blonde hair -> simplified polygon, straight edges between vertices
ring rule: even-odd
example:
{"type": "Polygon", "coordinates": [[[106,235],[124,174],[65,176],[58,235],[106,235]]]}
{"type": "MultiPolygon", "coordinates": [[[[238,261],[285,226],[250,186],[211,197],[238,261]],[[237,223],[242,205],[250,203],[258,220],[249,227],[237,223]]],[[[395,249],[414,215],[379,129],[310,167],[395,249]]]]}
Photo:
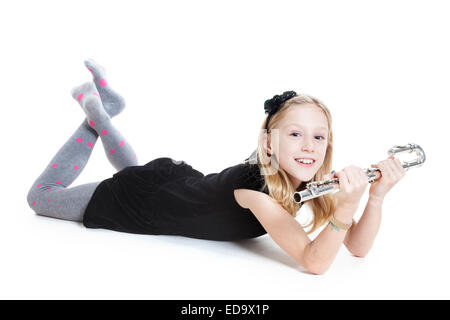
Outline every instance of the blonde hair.
{"type": "MultiPolygon", "coordinates": [[[[266,134],[265,129],[265,125],[268,115],[264,121],[260,132],[264,134],[259,136],[258,146],[256,151],[257,161],[262,171],[265,182],[264,187],[268,186],[269,195],[295,218],[301,206],[293,201],[293,196],[294,192],[304,189],[309,181],[303,181],[297,189],[295,190],[286,172],[279,165],[276,174],[271,169],[272,161],[278,161],[275,154],[269,156],[267,152],[267,147],[270,143],[272,135],[271,129],[277,125],[292,105],[313,104],[323,110],[328,122],[328,143],[323,164],[316,173],[312,179],[314,181],[325,180],[325,175],[329,173],[332,169],[333,134],[332,131],[332,120],[331,115],[327,107],[318,99],[309,95],[303,94],[299,94],[283,103],[277,112],[272,116],[266,134]]],[[[307,233],[308,235],[328,221],[331,216],[335,211],[337,202],[334,194],[328,194],[323,196],[312,199],[307,202],[310,206],[314,214],[314,219],[302,227],[306,228],[312,225],[312,227],[307,233]]]]}

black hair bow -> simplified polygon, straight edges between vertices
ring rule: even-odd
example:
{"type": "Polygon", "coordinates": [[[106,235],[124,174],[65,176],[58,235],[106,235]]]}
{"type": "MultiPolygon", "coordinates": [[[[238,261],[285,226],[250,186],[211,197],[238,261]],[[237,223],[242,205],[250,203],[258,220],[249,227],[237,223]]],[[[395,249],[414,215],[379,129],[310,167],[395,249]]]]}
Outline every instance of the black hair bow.
{"type": "Polygon", "coordinates": [[[266,121],[265,128],[267,131],[269,121],[270,121],[271,116],[277,112],[281,105],[282,104],[286,101],[297,95],[295,91],[286,91],[281,95],[277,95],[273,96],[273,98],[266,100],[264,104],[265,113],[269,115],[266,121]]]}
{"type": "Polygon", "coordinates": [[[265,113],[271,115],[277,112],[281,105],[282,104],[286,101],[297,95],[295,91],[286,91],[281,95],[276,95],[272,98],[265,101],[264,106],[265,113]]]}

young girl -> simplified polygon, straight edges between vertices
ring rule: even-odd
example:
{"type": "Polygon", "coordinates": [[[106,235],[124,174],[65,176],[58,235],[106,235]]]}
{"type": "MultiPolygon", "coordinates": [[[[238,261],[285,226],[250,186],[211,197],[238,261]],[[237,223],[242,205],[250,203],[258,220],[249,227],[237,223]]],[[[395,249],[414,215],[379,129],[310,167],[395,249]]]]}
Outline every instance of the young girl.
{"type": "Polygon", "coordinates": [[[80,104],[87,117],[57,153],[33,184],[27,196],[28,205],[39,215],[81,222],[88,228],[102,228],[129,233],[177,235],[202,239],[230,241],[257,237],[268,233],[279,246],[311,273],[322,274],[329,268],[343,242],[354,255],[363,256],[369,251],[380,225],[382,203],[386,194],[405,174],[399,160],[392,157],[371,166],[380,168],[382,176],[371,184],[368,203],[358,224],[353,218],[369,180],[361,168],[351,165],[336,173],[331,172],[333,143],[331,115],[327,107],[316,98],[289,91],[266,101],[264,107],[268,115],[263,124],[256,151],[243,162],[217,173],[205,175],[184,162],[165,157],[155,159],[144,165],[139,165],[135,153],[130,145],[110,121],[125,108],[124,99],[108,85],[104,68],[91,59],[84,61],[94,80],[73,89],[71,94],[80,104]],[[294,218],[301,206],[293,201],[293,193],[303,189],[307,182],[328,179],[338,177],[340,192],[319,197],[308,201],[315,216],[308,234],[294,218]],[[118,171],[111,178],[74,187],[69,187],[86,165],[98,137],[100,137],[108,159],[118,171]],[[329,225],[312,241],[306,236],[329,221],[329,225]]]}

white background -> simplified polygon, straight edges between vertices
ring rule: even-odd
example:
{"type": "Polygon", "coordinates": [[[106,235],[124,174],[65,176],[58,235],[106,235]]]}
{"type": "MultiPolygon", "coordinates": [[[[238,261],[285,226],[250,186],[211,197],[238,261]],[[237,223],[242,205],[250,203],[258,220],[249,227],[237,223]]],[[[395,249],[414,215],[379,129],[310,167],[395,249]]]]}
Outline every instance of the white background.
{"type": "MultiPolygon", "coordinates": [[[[450,284],[448,184],[449,135],[448,128],[450,54],[448,4],[444,1],[193,1],[26,1],[4,2],[0,5],[1,55],[0,63],[1,133],[0,298],[51,299],[309,299],[322,298],[383,299],[450,298],[450,284]],[[109,84],[126,97],[127,109],[112,121],[136,150],[141,165],[163,155],[184,161],[206,174],[220,171],[245,159],[255,147],[258,130],[264,118],[263,101],[288,89],[310,94],[324,101],[331,110],[335,137],[334,170],[340,170],[351,163],[365,168],[386,158],[389,147],[413,142],[422,146],[427,156],[426,164],[410,171],[386,197],[383,208],[383,221],[373,248],[365,258],[355,258],[343,245],[329,271],[321,276],[308,274],[267,235],[239,243],[210,241],[171,236],[147,236],[84,228],[81,224],[38,216],[27,206],[26,195],[33,182],[86,116],[70,94],[71,88],[92,78],[82,61],[92,57],[106,68],[109,84]]],[[[99,140],[87,167],[72,186],[108,178],[115,172],[107,160],[99,140]]],[[[367,191],[356,217],[361,216],[367,197],[367,191]]],[[[308,213],[303,208],[298,221],[308,213]]]]}

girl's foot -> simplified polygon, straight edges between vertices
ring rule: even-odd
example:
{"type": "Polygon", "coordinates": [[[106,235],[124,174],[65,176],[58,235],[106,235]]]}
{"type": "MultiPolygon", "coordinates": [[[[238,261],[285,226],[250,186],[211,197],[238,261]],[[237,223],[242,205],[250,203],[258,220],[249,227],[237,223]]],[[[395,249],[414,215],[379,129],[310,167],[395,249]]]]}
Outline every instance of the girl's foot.
{"type": "Polygon", "coordinates": [[[93,95],[89,95],[84,99],[82,103],[82,107],[86,115],[88,123],[92,127],[97,131],[104,127],[106,122],[108,122],[111,118],[105,110],[99,97],[93,95]]]}
{"type": "Polygon", "coordinates": [[[106,111],[102,103],[102,101],[96,89],[95,85],[91,82],[87,82],[79,86],[75,87],[71,90],[72,97],[79,102],[81,106],[87,117],[85,123],[97,130],[99,124],[104,121],[111,118],[106,111]]]}
{"type": "Polygon", "coordinates": [[[82,106],[82,99],[90,95],[94,95],[98,97],[100,97],[98,92],[95,86],[92,82],[87,82],[75,87],[71,90],[71,94],[74,99],[77,100],[82,106]]]}
{"type": "MultiPolygon", "coordinates": [[[[97,97],[100,98],[99,94],[95,86],[92,82],[86,82],[79,86],[75,87],[71,90],[71,94],[74,99],[78,101],[84,112],[84,104],[88,96],[92,95],[97,97]]],[[[96,123],[93,119],[89,120],[86,118],[84,122],[84,123],[88,128],[93,127],[95,126],[91,125],[96,123]]],[[[95,134],[95,129],[94,132],[95,134]]]]}
{"type": "Polygon", "coordinates": [[[106,80],[106,75],[105,68],[100,65],[92,59],[88,59],[84,61],[85,65],[92,74],[94,83],[99,94],[101,98],[104,108],[111,118],[115,116],[121,112],[125,107],[125,102],[124,98],[111,88],[106,80]]]}

